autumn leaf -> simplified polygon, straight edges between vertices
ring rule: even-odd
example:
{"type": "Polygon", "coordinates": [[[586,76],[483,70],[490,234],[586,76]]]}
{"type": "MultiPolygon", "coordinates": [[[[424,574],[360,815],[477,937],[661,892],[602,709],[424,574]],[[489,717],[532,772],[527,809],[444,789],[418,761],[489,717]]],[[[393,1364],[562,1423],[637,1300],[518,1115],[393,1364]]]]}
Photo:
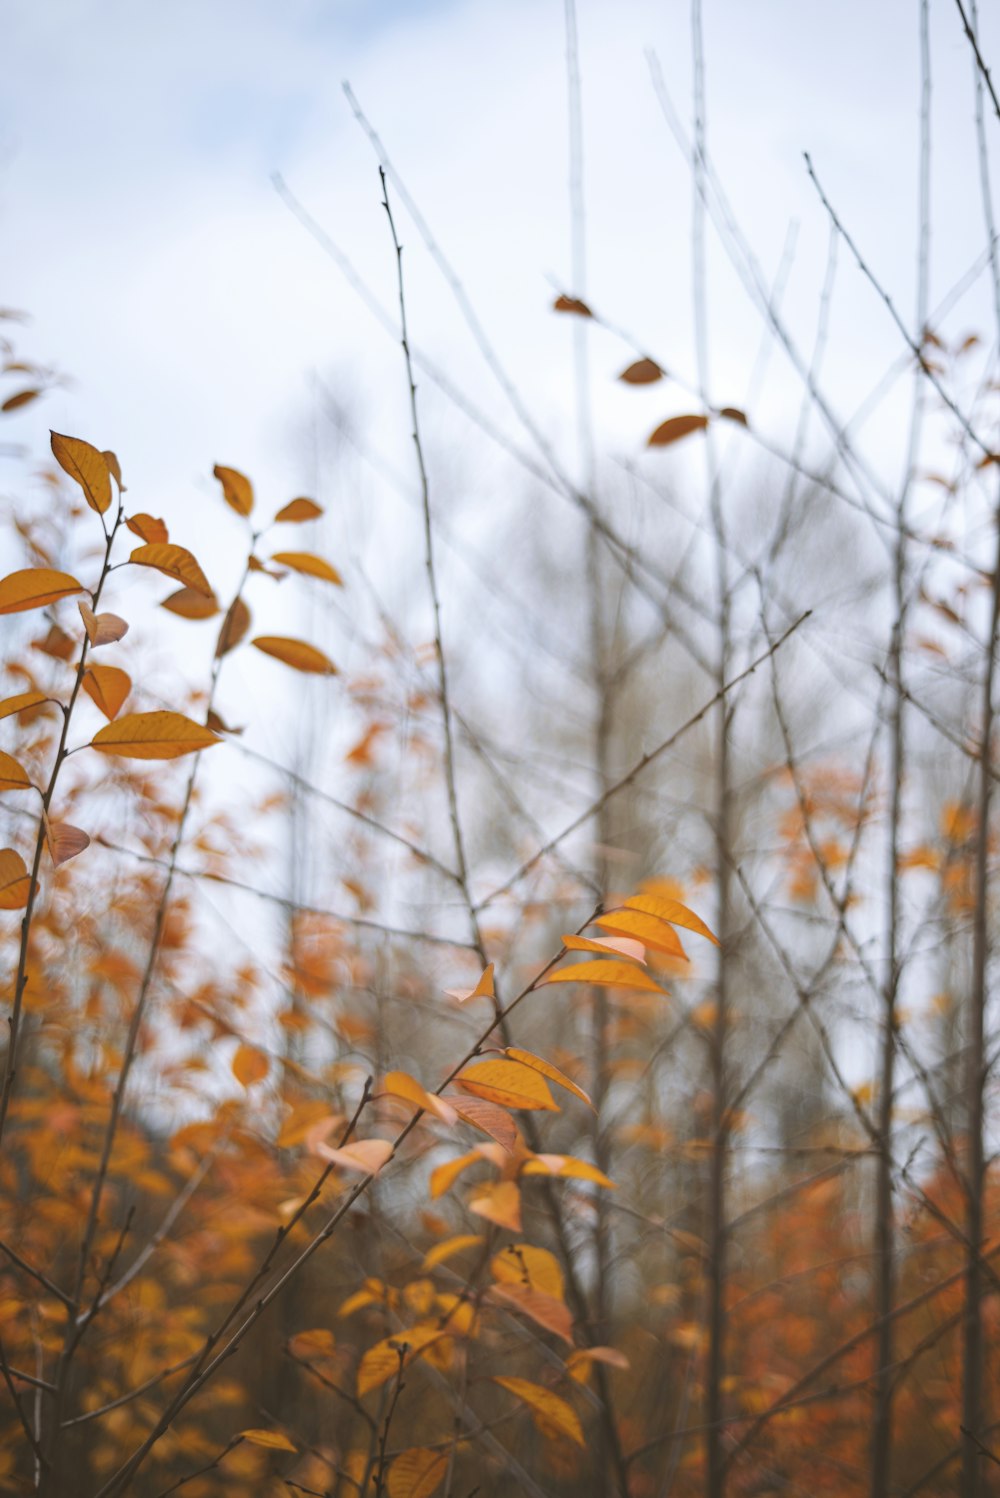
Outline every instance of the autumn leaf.
{"type": "Polygon", "coordinates": [[[560,1070],[550,1063],[528,1051],[515,1047],[507,1047],[505,1053],[509,1058],[530,1068],[567,1090],[591,1107],[593,1104],[588,1094],[560,1070]]]}
{"type": "Polygon", "coordinates": [[[127,528],[147,543],[154,544],[162,544],[168,542],[169,536],[167,527],[162,519],[158,519],[144,513],[140,513],[126,520],[127,528]]]}
{"type": "Polygon", "coordinates": [[[314,647],[296,639],[272,636],[254,638],[251,643],[255,648],[300,672],[311,674],[330,675],[337,674],[337,669],[324,653],[314,647]]]}
{"type": "Polygon", "coordinates": [[[557,1259],[549,1250],[525,1243],[520,1243],[507,1246],[493,1257],[490,1264],[490,1270],[495,1279],[504,1284],[517,1284],[529,1287],[557,1300],[562,1300],[565,1293],[564,1278],[557,1259]]]}
{"type": "Polygon", "coordinates": [[[636,938],[645,947],[679,959],[688,960],[682,943],[671,925],[655,916],[635,909],[621,908],[597,917],[595,924],[612,933],[636,938]]]}
{"type": "Polygon", "coordinates": [[[681,415],[669,419],[656,428],[648,440],[648,446],[653,447],[670,445],[696,432],[705,430],[709,424],[709,418],[704,415],[681,415]]]}
{"type": "Polygon", "coordinates": [[[6,398],[0,406],[0,411],[7,413],[17,410],[37,399],[43,393],[37,388],[25,388],[6,398]]]}
{"type": "Polygon", "coordinates": [[[0,849],[0,910],[12,910],[24,908],[27,904],[31,888],[31,882],[24,860],[13,848],[0,849]]]}
{"type": "Polygon", "coordinates": [[[336,1349],[334,1334],[327,1328],[317,1328],[302,1331],[295,1334],[289,1339],[289,1349],[295,1357],[306,1360],[329,1357],[333,1355],[336,1349]]]}
{"type": "Polygon", "coordinates": [[[236,647],[245,636],[250,626],[251,620],[249,608],[240,597],[236,597],[228,609],[220,631],[215,653],[216,658],[220,658],[236,647]]]}
{"type": "Polygon", "coordinates": [[[51,432],[50,439],[52,452],[61,468],[78,483],[89,506],[102,515],[109,508],[112,499],[111,472],[105,454],[84,440],[51,432]]]}
{"type": "Polygon", "coordinates": [[[21,764],[12,756],[0,750],[0,791],[30,789],[32,785],[30,778],[21,764]]]}
{"type": "Polygon", "coordinates": [[[88,604],[80,602],[78,607],[90,645],[94,648],[119,641],[128,632],[129,624],[118,615],[108,612],[96,614],[88,604]]]}
{"type": "Polygon", "coordinates": [[[192,620],[202,620],[215,616],[219,611],[219,605],[213,592],[208,595],[185,586],[162,601],[161,606],[181,617],[192,620]]]}
{"type": "Polygon", "coordinates": [[[317,1144],[315,1152],[322,1158],[343,1168],[367,1175],[376,1175],[392,1157],[393,1147],[390,1141],[374,1138],[365,1140],[353,1142],[338,1148],[321,1143],[317,1144]]]}
{"type": "Polygon", "coordinates": [[[631,364],[618,375],[619,380],[628,384],[641,385],[653,383],[663,378],[663,371],[657,363],[648,357],[644,357],[631,364]]]}
{"type": "Polygon", "coordinates": [[[477,1246],[484,1240],[481,1234],[464,1234],[455,1236],[435,1245],[425,1254],[422,1264],[423,1269],[431,1269],[460,1253],[477,1246]]]}
{"type": "Polygon", "coordinates": [[[300,523],[320,517],[323,513],[322,508],[311,499],[301,497],[292,500],[276,513],[274,518],[275,522],[295,522],[300,523]]]}
{"type": "Polygon", "coordinates": [[[491,999],[495,997],[494,977],[494,964],[490,963],[485,969],[476,983],[471,989],[449,989],[445,991],[447,995],[460,1003],[465,1003],[476,997],[487,997],[491,999]]]}
{"type": "Polygon", "coordinates": [[[431,1112],[448,1125],[456,1123],[457,1115],[455,1109],[445,1100],[429,1092],[414,1078],[404,1071],[391,1071],[383,1078],[380,1089],[382,1093],[397,1097],[412,1104],[416,1108],[431,1112]]]}
{"type": "Polygon", "coordinates": [[[519,1282],[512,1282],[494,1285],[488,1293],[488,1298],[495,1303],[503,1305],[506,1309],[519,1311],[540,1326],[571,1345],[573,1340],[573,1322],[571,1314],[563,1301],[519,1282]]]}
{"type": "Polygon", "coordinates": [[[628,1358],[614,1347],[596,1346],[576,1349],[566,1358],[566,1366],[570,1376],[577,1382],[585,1382],[592,1363],[600,1363],[624,1371],[631,1367],[628,1358]]]}
{"type": "Polygon", "coordinates": [[[364,1354],[358,1368],[356,1388],[359,1399],[379,1388],[422,1353],[427,1348],[447,1333],[435,1323],[423,1323],[379,1341],[364,1354]]]}
{"type": "Polygon", "coordinates": [[[585,1180],[611,1190],[617,1189],[615,1183],[604,1173],[587,1161],[569,1156],[540,1153],[527,1158],[521,1166],[520,1172],[521,1176],[549,1175],[562,1178],[585,1180]]]}
{"type": "Polygon", "coordinates": [[[287,1451],[295,1453],[298,1449],[289,1438],[281,1433],[264,1429],[250,1428],[238,1433],[239,1437],[253,1445],[267,1449],[287,1451]]]}
{"type": "Polygon", "coordinates": [[[88,667],[82,682],[83,689],[108,720],[114,719],[124,703],[131,689],[132,684],[131,679],[125,671],[115,667],[93,665],[88,667]]]}
{"type": "Polygon", "coordinates": [[[552,308],[558,312],[574,314],[585,317],[592,317],[592,312],[585,302],[561,293],[555,300],[552,308]]]}
{"type": "Polygon", "coordinates": [[[717,413],[720,417],[745,427],[749,426],[748,418],[744,412],[737,408],[727,406],[719,409],[717,413]]]}
{"type": "Polygon", "coordinates": [[[0,719],[27,711],[48,702],[57,700],[40,691],[30,691],[17,694],[0,701],[0,719]]]}
{"type": "Polygon", "coordinates": [[[89,846],[91,839],[87,833],[76,827],[64,822],[50,822],[46,816],[46,839],[52,861],[57,867],[75,857],[89,846]]]}
{"type": "Polygon", "coordinates": [[[152,543],[132,550],[129,559],[130,563],[155,569],[180,582],[188,588],[209,598],[215,598],[212,589],[193,554],[185,548],[171,543],[152,543]]]}
{"type": "Polygon", "coordinates": [[[388,1498],[432,1498],[447,1472],[449,1461],[449,1451],[437,1451],[426,1448],[414,1447],[401,1452],[392,1462],[387,1481],[388,1498]]]}
{"type": "Polygon", "coordinates": [[[253,486],[244,474],[234,469],[216,464],[212,472],[222,486],[224,499],[235,512],[244,517],[248,517],[252,511],[254,503],[253,486]]]}
{"type": "Polygon", "coordinates": [[[513,1152],[517,1137],[517,1128],[513,1119],[502,1107],[479,1097],[470,1096],[463,1098],[452,1096],[447,1098],[461,1119],[498,1142],[506,1152],[513,1152]]]}
{"type": "Polygon", "coordinates": [[[272,555],[271,561],[302,574],[312,576],[339,586],[344,586],[341,576],[333,566],[320,557],[305,552],[281,552],[272,555]]]}
{"type": "Polygon", "coordinates": [[[468,1203],[469,1211],[497,1225],[518,1233],[522,1229],[520,1192],[515,1182],[508,1180],[484,1184],[476,1188],[468,1203]]]}
{"type": "Polygon", "coordinates": [[[482,1162],[483,1157],[479,1150],[472,1150],[438,1166],[430,1173],[429,1188],[431,1199],[436,1199],[445,1194],[464,1171],[474,1164],[482,1162]]]}
{"type": "Polygon", "coordinates": [[[0,614],[20,612],[44,606],[76,593],[86,591],[76,579],[68,574],[46,568],[33,568],[16,571],[0,580],[0,614]]]}
{"type": "Polygon", "coordinates": [[[234,1077],[246,1089],[266,1077],[270,1068],[268,1057],[258,1049],[248,1044],[240,1044],[232,1057],[231,1068],[234,1077]]]}
{"type": "Polygon", "coordinates": [[[567,1402],[541,1385],[519,1378],[494,1376],[492,1381],[510,1392],[529,1408],[535,1423],[541,1434],[561,1436],[580,1446],[585,1447],[583,1431],[577,1414],[567,1402]]]}
{"type": "Polygon", "coordinates": [[[677,925],[703,936],[715,945],[719,945],[718,939],[700,917],[688,907],[678,900],[662,896],[638,894],[628,898],[625,903],[625,907],[647,913],[671,924],[677,925]]]}
{"type": "Polygon", "coordinates": [[[91,742],[91,747],[109,755],[144,760],[170,760],[192,752],[200,752],[222,741],[206,727],[178,713],[167,711],[128,714],[99,731],[91,742]]]}
{"type": "Polygon", "coordinates": [[[456,1078],[457,1085],[476,1096],[505,1107],[516,1109],[558,1111],[544,1078],[538,1070],[515,1061],[505,1060],[485,1060],[466,1067],[456,1078]]]}
{"type": "Polygon", "coordinates": [[[586,961],[552,972],[542,980],[543,984],[577,982],[600,986],[627,987],[661,993],[665,992],[647,972],[627,961],[598,960],[586,961]]]}

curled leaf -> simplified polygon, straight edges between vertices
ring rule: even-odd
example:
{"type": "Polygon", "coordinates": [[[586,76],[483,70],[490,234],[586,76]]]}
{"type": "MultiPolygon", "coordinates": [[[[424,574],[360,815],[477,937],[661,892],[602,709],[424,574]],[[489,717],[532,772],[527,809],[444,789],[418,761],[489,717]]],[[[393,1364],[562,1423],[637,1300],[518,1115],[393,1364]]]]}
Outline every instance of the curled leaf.
{"type": "Polygon", "coordinates": [[[148,544],[162,544],[167,543],[169,538],[168,529],[163,520],[155,518],[145,513],[140,513],[126,520],[127,528],[148,544]]]}
{"type": "Polygon", "coordinates": [[[76,827],[64,822],[52,822],[45,818],[46,839],[52,861],[55,866],[59,866],[81,853],[90,845],[91,839],[87,833],[76,827]]]}
{"type": "Polygon", "coordinates": [[[394,1149],[390,1141],[373,1138],[347,1144],[339,1148],[329,1146],[321,1142],[316,1145],[315,1153],[334,1164],[367,1175],[376,1175],[390,1159],[394,1149]]]}
{"type": "Polygon", "coordinates": [[[95,613],[89,605],[80,601],[78,608],[81,615],[90,645],[94,648],[119,641],[128,632],[129,624],[119,616],[109,612],[95,613]]]}

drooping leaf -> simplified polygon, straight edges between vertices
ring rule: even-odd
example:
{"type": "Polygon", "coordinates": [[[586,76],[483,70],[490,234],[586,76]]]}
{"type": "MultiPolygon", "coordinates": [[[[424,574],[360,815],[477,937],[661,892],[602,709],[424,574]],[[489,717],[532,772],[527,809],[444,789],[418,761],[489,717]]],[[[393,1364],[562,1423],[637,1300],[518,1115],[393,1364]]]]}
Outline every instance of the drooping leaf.
{"type": "Polygon", "coordinates": [[[276,513],[274,522],[304,522],[320,517],[323,513],[322,508],[311,499],[301,497],[292,500],[276,513]]]}
{"type": "Polygon", "coordinates": [[[577,982],[600,986],[621,986],[663,993],[661,986],[646,972],[630,962],[613,960],[599,960],[585,961],[551,973],[541,981],[545,984],[565,982],[577,982]]]}
{"type": "Polygon", "coordinates": [[[559,1111],[544,1078],[538,1070],[516,1061],[504,1060],[485,1060],[466,1067],[455,1080],[462,1089],[490,1102],[513,1109],[559,1111]]]}
{"type": "Polygon", "coordinates": [[[14,910],[23,908],[27,905],[31,888],[31,881],[23,858],[13,848],[0,849],[0,910],[14,910]]]}
{"type": "Polygon", "coordinates": [[[704,921],[679,900],[661,896],[639,894],[630,897],[625,901],[626,908],[645,912],[671,924],[681,926],[705,937],[715,945],[719,945],[718,939],[711,931],[704,921]]]}
{"type": "Polygon", "coordinates": [[[51,822],[46,817],[46,839],[52,861],[55,866],[59,866],[81,853],[90,845],[91,838],[83,830],[64,822],[51,822]]]}
{"type": "Polygon", "coordinates": [[[517,1047],[507,1047],[505,1053],[509,1058],[530,1068],[567,1090],[591,1107],[593,1106],[590,1096],[557,1067],[532,1053],[517,1047]]]}
{"type": "Polygon", "coordinates": [[[585,317],[592,317],[592,312],[584,301],[561,293],[554,301],[553,308],[558,312],[574,314],[585,317]]]}
{"type": "Polygon", "coordinates": [[[103,450],[102,455],[106,462],[109,471],[119,489],[120,493],[126,492],[126,488],[123,484],[120,465],[116,454],[111,450],[103,450]]]}
{"type": "Polygon", "coordinates": [[[323,559],[310,553],[300,552],[281,552],[272,555],[271,561],[302,574],[312,576],[339,586],[343,586],[342,577],[334,567],[323,559]]]}
{"type": "Polygon", "coordinates": [[[219,465],[213,467],[213,474],[222,486],[224,499],[236,513],[247,518],[252,512],[254,502],[253,487],[248,478],[237,470],[219,465]]]}
{"type": "Polygon", "coordinates": [[[48,568],[30,568],[13,572],[0,581],[0,614],[19,612],[41,607],[77,593],[86,591],[83,586],[71,575],[48,568]]]}
{"type": "Polygon", "coordinates": [[[296,639],[272,636],[255,637],[251,642],[254,647],[298,671],[310,674],[330,675],[337,674],[337,669],[325,654],[315,647],[296,639]]]}
{"type": "Polygon", "coordinates": [[[642,385],[654,383],[663,378],[663,371],[657,363],[648,357],[644,357],[629,365],[618,377],[622,382],[635,385],[642,385]]]}
{"type": "Polygon", "coordinates": [[[737,408],[727,406],[719,409],[717,414],[722,418],[736,423],[745,427],[749,426],[748,418],[744,412],[737,408]]]}
{"type": "Polygon", "coordinates": [[[98,708],[109,720],[114,719],[124,703],[131,689],[131,679],[127,673],[119,668],[96,665],[88,666],[82,682],[83,689],[94,702],[98,708]]]}
{"type": "Polygon", "coordinates": [[[230,606],[221,627],[215,653],[216,657],[220,658],[236,647],[245,636],[250,626],[251,618],[249,609],[241,597],[236,597],[230,606]]]}
{"type": "Polygon", "coordinates": [[[231,1069],[235,1078],[245,1088],[265,1078],[269,1072],[270,1064],[268,1057],[254,1046],[240,1043],[231,1061],[231,1069]]]}
{"type": "Polygon", "coordinates": [[[187,586],[172,594],[162,602],[161,606],[181,617],[192,620],[202,620],[215,616],[219,611],[219,605],[214,594],[206,595],[187,586]]]}
{"type": "Polygon", "coordinates": [[[97,512],[103,514],[109,508],[112,499],[111,472],[103,452],[84,440],[50,432],[51,451],[62,469],[80,485],[88,505],[97,512]]]}
{"type": "Polygon", "coordinates": [[[212,589],[195,557],[186,548],[168,542],[147,544],[132,551],[128,560],[134,564],[152,568],[182,583],[186,587],[209,598],[214,597],[212,589]]]}
{"type": "Polygon", "coordinates": [[[162,519],[155,518],[145,513],[140,513],[126,520],[127,528],[148,544],[163,544],[168,542],[169,538],[168,528],[162,519]]]}
{"type": "Polygon", "coordinates": [[[436,1199],[448,1191],[461,1174],[472,1165],[482,1161],[483,1157],[478,1150],[472,1150],[438,1166],[430,1174],[429,1189],[431,1198],[436,1199]]]}
{"type": "Polygon", "coordinates": [[[290,1439],[282,1433],[258,1428],[251,1428],[239,1432],[239,1436],[250,1444],[267,1449],[287,1451],[295,1453],[298,1449],[290,1439]]]}
{"type": "Polygon", "coordinates": [[[583,1430],[575,1410],[564,1400],[542,1385],[519,1378],[493,1376],[493,1381],[510,1392],[529,1408],[537,1428],[545,1436],[556,1435],[568,1439],[581,1447],[586,1447],[583,1430]]]}
{"type": "Polygon", "coordinates": [[[687,955],[679,938],[671,925],[653,915],[626,907],[603,914],[596,919],[595,924],[608,931],[637,939],[646,947],[687,961],[687,955]]]}
{"type": "Polygon", "coordinates": [[[80,602],[78,607],[91,647],[95,648],[119,641],[128,632],[129,624],[118,615],[108,612],[96,614],[88,604],[80,602]]]}
{"type": "Polygon", "coordinates": [[[32,785],[30,778],[20,762],[7,753],[0,751],[0,792],[12,790],[30,789],[32,785]]]}
{"type": "Polygon", "coordinates": [[[178,713],[167,711],[128,714],[103,728],[94,736],[90,746],[103,753],[126,758],[157,760],[169,760],[194,752],[201,752],[222,740],[206,727],[178,713]]]}
{"type": "Polygon", "coordinates": [[[648,446],[653,447],[670,445],[696,432],[705,430],[709,424],[709,417],[705,415],[692,414],[670,418],[655,429],[648,440],[648,446]]]}
{"type": "Polygon", "coordinates": [[[388,1498],[432,1498],[447,1472],[450,1453],[426,1448],[414,1447],[401,1452],[393,1461],[387,1480],[388,1498]]]}
{"type": "Polygon", "coordinates": [[[509,1113],[494,1103],[478,1097],[469,1096],[461,1098],[452,1096],[448,1099],[461,1119],[495,1140],[509,1153],[513,1152],[517,1137],[517,1127],[509,1113]]]}

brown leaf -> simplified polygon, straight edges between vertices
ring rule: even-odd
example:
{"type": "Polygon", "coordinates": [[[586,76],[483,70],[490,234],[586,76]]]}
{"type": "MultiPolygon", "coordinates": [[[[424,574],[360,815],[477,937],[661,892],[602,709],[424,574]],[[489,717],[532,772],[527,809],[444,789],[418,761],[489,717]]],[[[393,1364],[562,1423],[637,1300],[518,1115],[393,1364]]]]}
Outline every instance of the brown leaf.
{"type": "Polygon", "coordinates": [[[89,835],[78,828],[64,822],[51,822],[46,817],[46,838],[52,862],[57,867],[73,858],[86,849],[91,841],[89,835]]]}
{"type": "Polygon", "coordinates": [[[337,669],[325,654],[316,648],[304,642],[293,638],[265,636],[255,638],[251,642],[254,647],[298,671],[310,674],[330,675],[337,674],[337,669]]]}
{"type": "Polygon", "coordinates": [[[736,423],[748,428],[749,424],[746,414],[741,410],[737,408],[727,406],[719,409],[717,413],[719,417],[736,423]]]}
{"type": "Polygon", "coordinates": [[[657,363],[648,357],[644,357],[629,365],[618,377],[622,382],[635,385],[642,385],[654,383],[663,378],[663,371],[657,363]]]}
{"type": "Polygon", "coordinates": [[[593,314],[586,303],[576,298],[561,294],[554,300],[553,307],[557,312],[574,314],[590,318],[593,314]]]}
{"type": "Polygon", "coordinates": [[[450,1096],[446,1099],[464,1121],[495,1140],[509,1153],[513,1152],[517,1139],[517,1127],[512,1117],[502,1107],[478,1097],[470,1096],[460,1097],[450,1096]]]}
{"type": "Polygon", "coordinates": [[[167,711],[128,714],[100,730],[91,741],[91,747],[109,755],[138,759],[166,760],[206,749],[222,741],[211,730],[178,713],[167,711]]]}
{"type": "Polygon", "coordinates": [[[214,594],[196,559],[188,549],[172,543],[151,543],[135,549],[130,555],[129,561],[134,564],[153,568],[175,579],[194,591],[213,599],[214,594]]]}
{"type": "Polygon", "coordinates": [[[664,422],[653,432],[648,441],[649,447],[670,445],[696,432],[705,430],[709,424],[709,417],[692,414],[673,417],[664,422]]]}
{"type": "Polygon", "coordinates": [[[91,647],[94,648],[119,641],[128,632],[129,624],[119,616],[109,612],[95,614],[88,604],[79,602],[78,606],[91,647]]]}
{"type": "Polygon", "coordinates": [[[0,411],[7,413],[19,409],[33,401],[43,393],[37,388],[25,388],[10,396],[0,405],[0,411]]]}
{"type": "Polygon", "coordinates": [[[241,598],[237,597],[233,601],[227,612],[220,631],[215,653],[216,658],[220,658],[236,647],[246,635],[251,623],[250,611],[241,598]]]}
{"type": "Polygon", "coordinates": [[[234,511],[244,517],[251,515],[254,503],[254,497],[252,485],[245,475],[237,470],[219,465],[213,467],[213,474],[222,486],[224,499],[234,511]]]}

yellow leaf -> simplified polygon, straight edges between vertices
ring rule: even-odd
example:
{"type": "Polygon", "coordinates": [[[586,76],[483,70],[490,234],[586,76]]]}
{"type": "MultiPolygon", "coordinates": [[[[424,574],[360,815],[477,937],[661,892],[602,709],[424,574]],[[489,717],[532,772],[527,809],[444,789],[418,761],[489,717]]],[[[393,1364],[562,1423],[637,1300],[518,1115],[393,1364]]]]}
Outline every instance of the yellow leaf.
{"type": "Polygon", "coordinates": [[[129,561],[134,564],[149,567],[161,572],[208,598],[214,598],[213,591],[196,559],[188,549],[172,543],[153,543],[137,548],[130,554],[129,561]]]}
{"type": "Polygon", "coordinates": [[[119,641],[128,632],[129,624],[119,616],[109,612],[95,613],[87,603],[79,602],[78,607],[91,647],[95,648],[119,641]]]}
{"type": "Polygon", "coordinates": [[[0,701],[0,719],[12,715],[18,714],[47,702],[56,700],[49,697],[44,693],[36,691],[30,691],[11,696],[0,701]]]}
{"type": "Polygon", "coordinates": [[[240,1438],[256,1446],[269,1449],[297,1452],[298,1448],[282,1433],[267,1430],[251,1428],[239,1432],[240,1438]]]}
{"type": "Polygon", "coordinates": [[[165,543],[169,540],[168,528],[162,519],[158,519],[144,513],[140,513],[126,520],[127,528],[147,543],[165,543]]]}
{"type": "Polygon", "coordinates": [[[549,1295],[520,1283],[511,1282],[495,1285],[488,1293],[489,1299],[510,1309],[519,1311],[540,1326],[571,1345],[573,1338],[573,1324],[571,1314],[561,1299],[549,1295]]]}
{"type": "Polygon", "coordinates": [[[562,982],[584,983],[592,985],[618,987],[628,987],[661,993],[665,992],[648,973],[629,962],[610,960],[597,960],[584,962],[553,972],[542,981],[547,984],[562,982]]]}
{"type": "Polygon", "coordinates": [[[295,639],[283,637],[266,636],[255,638],[251,643],[262,652],[301,672],[326,675],[336,674],[337,669],[325,654],[316,648],[304,642],[295,639]]]}
{"type": "Polygon", "coordinates": [[[479,1150],[473,1150],[435,1168],[431,1173],[429,1185],[431,1198],[436,1199],[445,1193],[455,1181],[469,1166],[482,1160],[479,1150]]]}
{"type": "Polygon", "coordinates": [[[274,518],[276,522],[303,522],[317,518],[323,514],[322,508],[312,500],[307,498],[295,498],[277,512],[274,518]]]}
{"type": "Polygon", "coordinates": [[[11,790],[31,789],[32,782],[23,767],[15,758],[0,750],[0,792],[11,790]]]}
{"type": "Polygon", "coordinates": [[[516,1047],[506,1047],[506,1055],[513,1060],[527,1066],[567,1090],[593,1108],[589,1095],[557,1067],[532,1053],[516,1047]]]}
{"type": "Polygon", "coordinates": [[[24,860],[13,848],[0,849],[0,909],[11,910],[24,908],[27,904],[31,888],[31,882],[24,860]]]}
{"type": "Polygon", "coordinates": [[[497,1225],[515,1232],[522,1231],[520,1191],[514,1181],[500,1181],[493,1183],[488,1183],[476,1188],[476,1194],[470,1198],[468,1205],[470,1211],[497,1225]]]}
{"type": "Polygon", "coordinates": [[[234,511],[245,517],[251,514],[254,503],[253,487],[248,478],[237,470],[219,465],[214,465],[213,474],[222,486],[224,499],[234,511]]]}
{"type": "Polygon", "coordinates": [[[443,1479],[448,1468],[449,1452],[416,1447],[401,1452],[392,1463],[387,1482],[388,1498],[431,1498],[443,1479]]]}
{"type": "Polygon", "coordinates": [[[392,1156],[393,1146],[389,1141],[374,1138],[355,1142],[337,1148],[321,1143],[316,1144],[315,1152],[322,1158],[341,1167],[367,1175],[376,1175],[392,1156]]]}
{"type": "Polygon", "coordinates": [[[544,1436],[555,1435],[564,1437],[584,1448],[585,1442],[582,1427],[575,1411],[567,1402],[543,1386],[520,1378],[500,1377],[494,1376],[493,1381],[513,1394],[530,1409],[537,1428],[544,1436]]]}
{"type": "Polygon", "coordinates": [[[289,1340],[289,1347],[294,1356],[306,1360],[331,1356],[335,1351],[335,1340],[333,1332],[326,1328],[304,1330],[296,1334],[289,1340]]]}
{"type": "Polygon", "coordinates": [[[430,1269],[473,1246],[480,1244],[483,1240],[482,1235],[476,1234],[465,1234],[455,1236],[433,1246],[424,1257],[422,1268],[430,1269]]]}
{"type": "Polygon", "coordinates": [[[448,996],[455,999],[461,1004],[477,997],[495,998],[494,975],[494,964],[490,963],[485,969],[472,989],[449,989],[445,991],[448,996]]]}
{"type": "Polygon", "coordinates": [[[323,559],[312,554],[301,552],[282,552],[272,555],[271,560],[294,571],[321,579],[339,586],[343,586],[342,578],[335,568],[323,559]]]}
{"type": "Polygon", "coordinates": [[[625,901],[626,908],[647,913],[671,924],[680,926],[705,937],[715,945],[719,945],[718,940],[701,918],[678,900],[666,897],[640,894],[631,897],[625,901]]]}
{"type": "Polygon", "coordinates": [[[411,1103],[417,1108],[433,1113],[448,1125],[456,1123],[457,1115],[453,1107],[443,1099],[429,1092],[414,1078],[404,1071],[394,1071],[387,1074],[381,1083],[381,1091],[411,1103]]]}
{"type": "Polygon", "coordinates": [[[554,1255],[546,1249],[522,1243],[508,1246],[495,1255],[490,1264],[490,1269],[495,1279],[504,1284],[521,1284],[559,1300],[563,1299],[565,1287],[562,1271],[554,1255]]]}
{"type": "Polygon", "coordinates": [[[82,585],[69,574],[45,568],[31,568],[17,571],[0,580],[0,614],[19,612],[44,606],[76,593],[85,591],[82,585]]]}
{"type": "Polygon", "coordinates": [[[595,924],[615,934],[637,938],[646,948],[687,960],[687,955],[679,938],[671,925],[655,916],[636,909],[622,908],[602,915],[596,919],[595,924]]]}
{"type": "Polygon", "coordinates": [[[709,424],[709,418],[704,415],[682,415],[667,420],[654,431],[648,440],[648,446],[663,446],[672,444],[695,432],[705,430],[709,424]]]}
{"type": "Polygon", "coordinates": [[[123,485],[120,465],[116,454],[111,450],[102,450],[102,455],[108,467],[109,472],[117,485],[121,494],[127,491],[123,485]]]}
{"type": "Polygon", "coordinates": [[[51,451],[62,469],[80,485],[88,505],[97,512],[103,514],[110,506],[112,497],[111,472],[108,462],[103,452],[84,440],[50,432],[51,451]]]}
{"type": "Polygon", "coordinates": [[[215,652],[216,658],[220,658],[236,647],[246,635],[251,623],[250,611],[242,598],[238,597],[233,600],[227,612],[220,630],[215,652]]]}
{"type": "Polygon", "coordinates": [[[181,617],[193,620],[202,620],[213,616],[219,612],[219,606],[214,594],[207,595],[185,586],[162,601],[162,606],[181,617]]]}
{"type": "Polygon", "coordinates": [[[127,714],[100,730],[91,741],[91,747],[107,754],[134,759],[170,760],[192,752],[200,752],[222,741],[218,736],[205,727],[178,713],[167,711],[127,714]]]}
{"type": "Polygon", "coordinates": [[[649,358],[642,358],[627,367],[618,377],[622,381],[629,384],[642,385],[656,382],[663,377],[663,371],[657,363],[649,358]]]}
{"type": "Polygon", "coordinates": [[[617,1189],[614,1182],[595,1166],[586,1161],[572,1157],[550,1154],[536,1154],[525,1161],[521,1168],[521,1175],[550,1175],[562,1178],[585,1180],[609,1189],[617,1189]]]}
{"type": "Polygon", "coordinates": [[[83,689],[108,720],[115,719],[131,689],[131,679],[125,671],[118,668],[96,665],[88,667],[82,682],[83,689]]]}
{"type": "Polygon", "coordinates": [[[516,1061],[500,1060],[487,1060],[467,1066],[456,1079],[457,1085],[478,1097],[513,1109],[558,1111],[547,1085],[539,1071],[516,1061]]]}
{"type": "Polygon", "coordinates": [[[232,1058],[231,1067],[233,1074],[245,1089],[266,1077],[270,1068],[270,1063],[266,1055],[254,1047],[247,1044],[240,1044],[232,1058]]]}
{"type": "Polygon", "coordinates": [[[517,1137],[517,1129],[513,1119],[504,1109],[482,1098],[470,1096],[460,1099],[453,1096],[448,1099],[461,1119],[495,1140],[509,1153],[513,1152],[517,1137]]]}
{"type": "Polygon", "coordinates": [[[357,1378],[357,1393],[359,1398],[380,1387],[416,1358],[426,1348],[445,1334],[442,1328],[432,1323],[423,1323],[384,1339],[376,1344],[365,1353],[359,1364],[357,1378]]]}

